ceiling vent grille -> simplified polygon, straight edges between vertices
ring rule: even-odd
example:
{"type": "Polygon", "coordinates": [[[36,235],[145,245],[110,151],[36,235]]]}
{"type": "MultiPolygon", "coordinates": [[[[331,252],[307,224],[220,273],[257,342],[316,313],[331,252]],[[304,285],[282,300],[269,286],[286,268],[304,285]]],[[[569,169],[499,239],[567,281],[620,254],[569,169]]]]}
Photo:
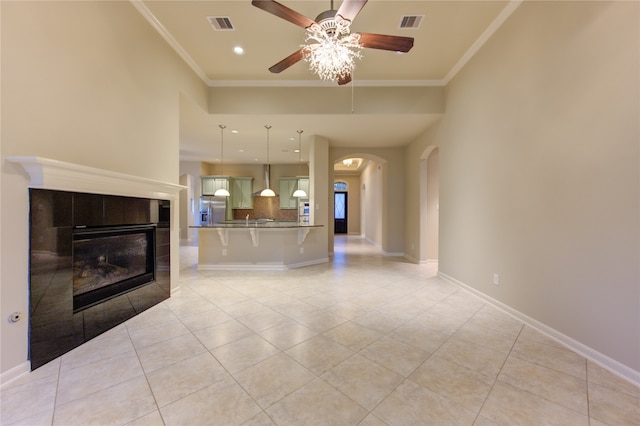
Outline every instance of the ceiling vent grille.
{"type": "Polygon", "coordinates": [[[419,28],[424,17],[424,15],[406,15],[401,18],[400,27],[402,29],[415,29],[419,28]]]}
{"type": "Polygon", "coordinates": [[[207,18],[214,30],[219,31],[234,31],[235,29],[232,24],[229,17],[221,16],[208,16],[207,18]]]}

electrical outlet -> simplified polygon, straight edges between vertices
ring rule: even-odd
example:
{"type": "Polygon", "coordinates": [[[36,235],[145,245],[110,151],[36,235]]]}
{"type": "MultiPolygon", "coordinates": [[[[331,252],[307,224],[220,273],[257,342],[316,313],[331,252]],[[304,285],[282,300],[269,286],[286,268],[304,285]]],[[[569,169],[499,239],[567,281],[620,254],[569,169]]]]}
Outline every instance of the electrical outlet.
{"type": "Polygon", "coordinates": [[[493,276],[493,284],[497,286],[498,284],[499,286],[499,275],[496,273],[494,273],[493,276]]]}
{"type": "Polygon", "coordinates": [[[227,249],[225,248],[226,249],[222,249],[222,255],[225,256],[227,255],[227,249]]]}
{"type": "Polygon", "coordinates": [[[304,247],[300,247],[299,251],[301,255],[302,254],[304,253],[304,247]]]}

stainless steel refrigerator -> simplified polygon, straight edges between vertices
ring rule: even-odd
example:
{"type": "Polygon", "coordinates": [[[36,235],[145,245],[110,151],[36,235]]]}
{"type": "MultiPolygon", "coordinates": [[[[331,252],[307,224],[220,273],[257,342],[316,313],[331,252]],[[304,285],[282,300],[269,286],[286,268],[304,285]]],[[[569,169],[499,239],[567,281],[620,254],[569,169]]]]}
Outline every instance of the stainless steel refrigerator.
{"type": "Polygon", "coordinates": [[[227,220],[227,197],[202,196],[200,199],[200,224],[203,226],[214,224],[227,220]]]}

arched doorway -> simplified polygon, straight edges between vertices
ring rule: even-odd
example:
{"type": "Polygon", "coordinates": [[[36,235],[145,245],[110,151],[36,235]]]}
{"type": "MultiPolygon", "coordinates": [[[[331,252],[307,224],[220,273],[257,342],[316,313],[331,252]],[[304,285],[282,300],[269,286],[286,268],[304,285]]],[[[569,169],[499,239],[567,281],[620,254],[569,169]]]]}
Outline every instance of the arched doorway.
{"type": "Polygon", "coordinates": [[[428,147],[421,156],[420,165],[420,256],[420,263],[437,263],[439,256],[438,252],[439,242],[439,147],[428,147]]]}

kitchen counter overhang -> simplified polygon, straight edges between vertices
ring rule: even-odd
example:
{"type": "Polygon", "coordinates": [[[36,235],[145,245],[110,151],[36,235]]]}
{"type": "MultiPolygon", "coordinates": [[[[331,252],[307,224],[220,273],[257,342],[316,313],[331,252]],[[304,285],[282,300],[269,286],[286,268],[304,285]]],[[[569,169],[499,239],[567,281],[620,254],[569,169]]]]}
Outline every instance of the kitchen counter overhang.
{"type": "Polygon", "coordinates": [[[297,268],[322,263],[329,261],[326,245],[326,232],[323,225],[300,225],[296,222],[264,221],[248,221],[233,221],[192,227],[198,229],[198,270],[243,270],[247,269],[258,270],[280,270],[297,268]]]}

